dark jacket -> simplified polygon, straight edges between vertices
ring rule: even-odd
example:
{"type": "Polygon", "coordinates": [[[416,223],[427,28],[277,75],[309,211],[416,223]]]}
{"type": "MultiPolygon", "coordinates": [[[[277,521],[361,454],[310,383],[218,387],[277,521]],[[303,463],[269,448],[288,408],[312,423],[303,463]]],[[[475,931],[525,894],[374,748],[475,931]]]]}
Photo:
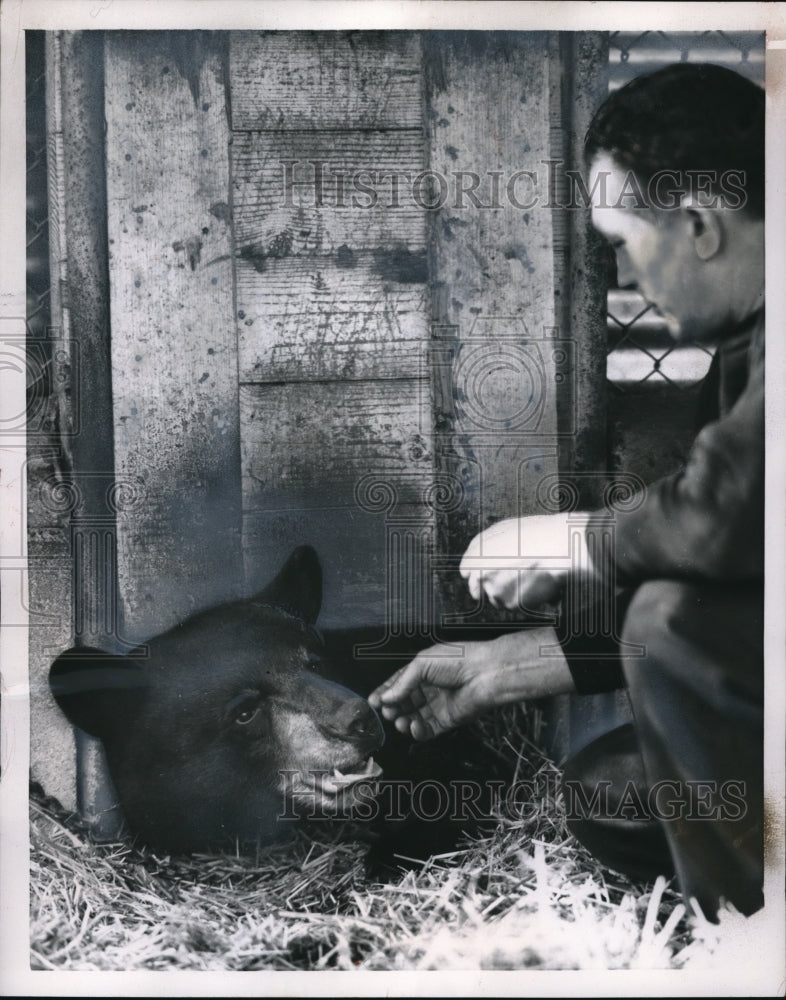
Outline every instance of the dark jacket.
{"type": "Polygon", "coordinates": [[[591,517],[587,532],[614,531],[615,565],[601,568],[616,573],[616,581],[622,586],[656,578],[703,579],[719,582],[750,581],[763,578],[764,498],[764,316],[759,312],[747,326],[721,341],[706,381],[716,387],[716,416],[699,431],[683,469],[650,485],[639,495],[640,503],[626,503],[627,511],[603,510],[591,517]]]}
{"type": "MultiPolygon", "coordinates": [[[[683,469],[648,486],[631,501],[626,501],[626,511],[603,509],[591,517],[586,531],[596,534],[594,552],[603,552],[602,536],[613,537],[613,547],[606,546],[606,562],[595,569],[611,576],[615,584],[629,589],[620,596],[615,620],[620,624],[636,585],[648,579],[686,579],[733,583],[763,581],[764,531],[764,315],[759,312],[747,325],[722,339],[702,388],[701,427],[683,469]]],[[[602,635],[580,638],[567,634],[564,622],[557,632],[579,693],[599,692],[624,686],[615,637],[602,635]]]]}

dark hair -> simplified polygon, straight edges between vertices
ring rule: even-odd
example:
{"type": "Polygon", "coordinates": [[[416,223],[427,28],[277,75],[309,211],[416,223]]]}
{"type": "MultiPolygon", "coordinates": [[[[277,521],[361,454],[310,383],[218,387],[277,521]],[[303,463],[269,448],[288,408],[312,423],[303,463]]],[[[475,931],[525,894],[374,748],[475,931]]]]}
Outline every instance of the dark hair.
{"type": "Polygon", "coordinates": [[[609,96],[594,116],[585,139],[585,155],[588,162],[600,151],[609,153],[620,166],[631,170],[645,186],[658,171],[713,171],[720,177],[728,171],[744,171],[745,208],[753,216],[764,217],[764,128],[765,100],[762,88],[735,72],[716,65],[679,63],[634,79],[609,96]]]}

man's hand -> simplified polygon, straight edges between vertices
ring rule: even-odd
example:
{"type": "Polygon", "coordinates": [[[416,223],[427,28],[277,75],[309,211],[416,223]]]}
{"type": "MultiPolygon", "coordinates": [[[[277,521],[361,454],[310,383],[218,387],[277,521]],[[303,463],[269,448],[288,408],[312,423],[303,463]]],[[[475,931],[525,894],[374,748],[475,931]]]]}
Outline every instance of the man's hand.
{"type": "Polygon", "coordinates": [[[402,733],[409,732],[416,741],[429,739],[444,731],[463,724],[494,707],[531,698],[537,698],[576,690],[553,628],[537,628],[506,634],[492,641],[463,643],[455,654],[449,646],[436,645],[418,654],[412,662],[398,671],[369,696],[369,703],[388,720],[395,720],[395,726],[402,733]]]}
{"type": "Polygon", "coordinates": [[[536,608],[545,603],[557,601],[561,595],[565,578],[570,571],[588,573],[590,568],[581,514],[559,513],[507,519],[493,525],[475,537],[465,552],[460,567],[461,575],[466,579],[471,594],[477,601],[483,590],[494,606],[501,604],[510,609],[536,608]]]}

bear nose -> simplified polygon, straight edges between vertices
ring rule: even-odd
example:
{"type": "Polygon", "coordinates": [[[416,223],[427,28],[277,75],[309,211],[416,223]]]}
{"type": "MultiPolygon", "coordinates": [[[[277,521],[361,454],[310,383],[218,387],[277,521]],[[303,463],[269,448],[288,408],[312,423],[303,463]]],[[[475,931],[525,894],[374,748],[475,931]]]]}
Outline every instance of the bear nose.
{"type": "Polygon", "coordinates": [[[358,697],[344,702],[331,714],[330,718],[323,720],[320,727],[326,734],[344,739],[349,739],[381,745],[384,737],[384,733],[380,720],[376,713],[364,699],[358,697]]]}

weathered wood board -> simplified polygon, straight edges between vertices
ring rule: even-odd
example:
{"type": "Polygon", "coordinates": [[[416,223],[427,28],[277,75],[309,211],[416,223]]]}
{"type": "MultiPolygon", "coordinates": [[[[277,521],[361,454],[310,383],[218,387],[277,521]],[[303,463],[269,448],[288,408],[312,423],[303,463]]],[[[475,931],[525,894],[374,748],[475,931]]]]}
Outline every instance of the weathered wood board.
{"type": "Polygon", "coordinates": [[[236,261],[240,380],[245,382],[426,377],[428,336],[426,254],[381,250],[354,252],[348,248],[332,256],[289,257],[267,262],[260,274],[248,261],[236,261]]]}
{"type": "MultiPolygon", "coordinates": [[[[561,471],[570,477],[574,473],[602,473],[587,477],[572,477],[578,486],[583,507],[593,508],[601,502],[604,474],[607,466],[606,365],[608,342],[606,327],[608,277],[606,243],[594,229],[588,212],[570,211],[568,241],[564,261],[566,266],[559,279],[564,285],[562,322],[565,333],[575,344],[571,378],[565,383],[560,402],[568,412],[576,432],[561,446],[561,471]]],[[[562,128],[567,139],[565,151],[570,169],[583,168],[583,141],[593,115],[608,92],[609,59],[607,34],[600,32],[574,32],[562,41],[562,61],[566,68],[563,87],[562,128]]]]}
{"type": "Polygon", "coordinates": [[[403,502],[419,502],[419,484],[430,478],[432,455],[427,416],[428,382],[411,380],[381,380],[369,382],[353,381],[241,387],[240,416],[243,471],[243,510],[309,506],[316,509],[353,499],[357,482],[370,472],[389,479],[403,502]]]}
{"type": "Polygon", "coordinates": [[[233,32],[231,38],[232,128],[236,131],[288,129],[382,129],[421,128],[422,113],[422,80],[419,57],[419,35],[414,32],[350,32],[323,31],[319,32],[233,32]]]}
{"type": "Polygon", "coordinates": [[[66,808],[75,809],[77,805],[74,767],[75,751],[74,731],[50,697],[48,681],[49,666],[54,656],[73,643],[73,627],[71,601],[72,570],[69,552],[67,526],[59,536],[52,531],[54,518],[51,511],[47,515],[48,526],[44,531],[49,539],[42,539],[42,529],[30,526],[29,566],[29,628],[28,651],[30,667],[30,749],[31,771],[35,779],[51,794],[57,795],[66,808]]]}
{"type": "Polygon", "coordinates": [[[417,629],[423,624],[435,620],[430,588],[424,593],[418,592],[428,582],[434,520],[429,510],[421,504],[399,504],[390,512],[382,504],[378,510],[364,509],[352,499],[335,505],[300,508],[291,503],[284,509],[254,510],[244,514],[244,557],[250,593],[259,590],[269,578],[268,567],[281,565],[292,550],[293,540],[314,546],[320,555],[323,569],[324,595],[319,621],[320,628],[342,629],[368,626],[417,629]]]}
{"type": "MultiPolygon", "coordinates": [[[[490,192],[493,172],[500,174],[501,195],[491,201],[487,193],[481,203],[498,206],[468,211],[469,199],[450,201],[431,216],[432,307],[442,354],[434,372],[436,423],[435,446],[439,467],[464,481],[468,501],[440,522],[440,551],[460,555],[476,531],[497,519],[539,511],[537,489],[542,477],[557,473],[556,359],[548,345],[556,326],[554,267],[554,217],[543,187],[545,164],[551,157],[551,110],[555,82],[551,74],[558,70],[554,37],[547,33],[488,33],[480,35],[438,33],[430,37],[424,59],[428,160],[430,168],[443,176],[459,170],[477,174],[485,191],[490,192]],[[540,193],[535,198],[532,179],[514,172],[527,170],[535,176],[540,193]],[[536,346],[537,364],[529,360],[528,342],[536,346]]],[[[457,584],[446,595],[446,606],[466,606],[466,589],[457,584]]]]}
{"type": "Polygon", "coordinates": [[[335,252],[344,245],[355,251],[386,247],[416,252],[426,249],[425,206],[430,203],[426,177],[415,183],[424,170],[422,130],[389,131],[337,130],[302,131],[233,133],[233,207],[238,255],[258,262],[293,254],[335,252]],[[414,184],[414,196],[410,196],[410,186],[414,184]]]}
{"type": "Polygon", "coordinates": [[[138,489],[138,503],[118,516],[119,574],[127,630],[140,638],[171,624],[196,608],[233,596],[242,587],[237,362],[237,339],[234,317],[231,226],[226,209],[230,196],[229,141],[224,56],[220,45],[185,54],[166,34],[110,34],[106,51],[107,170],[116,473],[138,489]]]}
{"type": "Polygon", "coordinates": [[[104,789],[99,742],[73,730],[48,692],[48,668],[56,654],[74,644],[111,644],[117,631],[113,525],[106,490],[113,481],[112,426],[108,418],[111,383],[108,340],[109,304],[106,282],[106,212],[103,149],[103,38],[95,33],[52,33],[46,41],[46,109],[51,329],[45,331],[53,363],[51,375],[46,372],[44,343],[29,342],[29,364],[42,392],[50,391],[43,414],[28,410],[28,522],[31,722],[30,773],[67,807],[78,807],[92,818],[104,789]]]}
{"type": "Polygon", "coordinates": [[[422,599],[396,593],[393,581],[422,573],[422,565],[405,570],[406,557],[399,552],[392,523],[404,519],[421,559],[432,549],[433,512],[424,499],[433,475],[431,400],[428,376],[429,304],[427,296],[426,207],[404,189],[424,167],[420,48],[416,34],[369,34],[233,34],[231,46],[233,208],[237,286],[245,564],[250,586],[264,582],[262,567],[281,562],[293,545],[311,542],[321,554],[326,582],[323,621],[334,625],[383,624],[388,618],[429,616],[422,599]],[[375,481],[377,504],[367,491],[375,481]]]}

